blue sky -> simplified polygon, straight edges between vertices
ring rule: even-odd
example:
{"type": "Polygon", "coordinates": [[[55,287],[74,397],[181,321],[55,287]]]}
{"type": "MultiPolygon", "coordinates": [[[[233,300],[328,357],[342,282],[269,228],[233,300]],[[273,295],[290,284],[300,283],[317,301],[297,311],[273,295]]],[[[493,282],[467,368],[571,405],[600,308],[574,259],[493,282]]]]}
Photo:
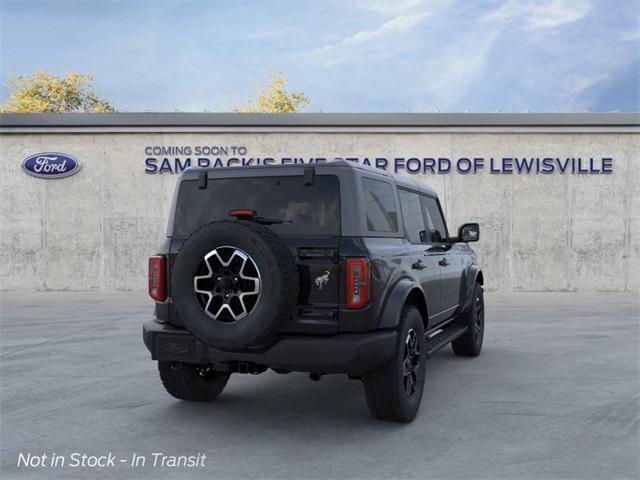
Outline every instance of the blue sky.
{"type": "Polygon", "coordinates": [[[538,112],[559,111],[640,111],[640,0],[570,0],[430,1],[410,0],[276,1],[132,0],[126,1],[0,0],[0,41],[3,79],[39,69],[58,74],[71,70],[94,73],[96,90],[122,111],[227,111],[255,93],[252,84],[268,82],[270,71],[283,71],[290,89],[304,91],[312,101],[305,111],[345,112],[406,111],[538,112]]]}

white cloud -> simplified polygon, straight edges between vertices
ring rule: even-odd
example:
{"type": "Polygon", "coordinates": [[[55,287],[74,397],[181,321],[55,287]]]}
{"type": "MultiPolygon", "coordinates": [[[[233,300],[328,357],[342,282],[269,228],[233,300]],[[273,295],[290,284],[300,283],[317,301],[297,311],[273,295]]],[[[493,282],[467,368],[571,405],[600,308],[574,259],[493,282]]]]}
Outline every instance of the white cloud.
{"type": "Polygon", "coordinates": [[[426,5],[425,0],[358,0],[353,4],[362,9],[385,15],[397,15],[421,8],[426,5]]]}
{"type": "MultiPolygon", "coordinates": [[[[601,86],[611,82],[617,72],[638,55],[633,55],[633,46],[637,47],[637,33],[628,29],[624,35],[605,22],[602,30],[579,28],[578,22],[583,21],[591,26],[595,8],[591,1],[518,0],[502,2],[487,15],[486,4],[458,3],[455,8],[437,9],[429,2],[428,7],[405,5],[403,11],[386,14],[380,10],[371,17],[384,19],[374,28],[362,29],[297,57],[316,63],[319,68],[350,62],[355,81],[333,82],[335,90],[345,97],[349,91],[360,101],[368,101],[370,97],[360,91],[365,82],[361,72],[374,72],[377,101],[415,111],[460,110],[548,111],[552,110],[577,111],[589,109],[597,101],[601,86]]],[[[329,75],[335,75],[337,70],[322,70],[329,75]]],[[[358,109],[355,103],[349,103],[351,109],[358,109]]]]}
{"type": "Polygon", "coordinates": [[[486,64],[499,33],[497,29],[486,33],[481,32],[465,35],[459,38],[447,48],[425,61],[423,68],[424,88],[425,97],[420,108],[431,110],[435,108],[445,110],[458,102],[477,82],[486,64]]]}
{"type": "Polygon", "coordinates": [[[360,58],[380,58],[396,52],[401,46],[406,35],[422,23],[427,16],[426,12],[404,15],[398,15],[372,30],[365,30],[346,37],[338,42],[332,43],[303,54],[299,57],[309,60],[318,61],[324,65],[328,66],[355,61],[360,58]]]}
{"type": "Polygon", "coordinates": [[[365,31],[360,32],[352,36],[344,38],[340,45],[356,45],[365,43],[384,38],[409,31],[417,25],[426,17],[425,13],[413,15],[400,15],[388,21],[375,30],[365,31]]]}
{"type": "Polygon", "coordinates": [[[544,2],[540,1],[527,2],[510,0],[486,16],[485,19],[494,22],[512,20],[523,23],[528,29],[537,30],[554,28],[576,22],[586,17],[592,11],[592,5],[590,1],[586,0],[549,0],[544,2]]]}
{"type": "Polygon", "coordinates": [[[531,28],[536,29],[540,29],[553,28],[578,21],[585,17],[591,10],[591,4],[586,1],[556,1],[558,0],[542,4],[536,5],[532,10],[532,16],[529,23],[531,28]]]}
{"type": "Polygon", "coordinates": [[[606,80],[612,76],[609,72],[604,71],[591,74],[586,74],[582,72],[575,74],[566,87],[567,93],[567,98],[572,99],[578,97],[594,86],[606,80]]]}
{"type": "Polygon", "coordinates": [[[637,29],[621,32],[619,36],[620,40],[625,42],[629,42],[636,43],[640,42],[640,28],[638,29],[637,29]]]}

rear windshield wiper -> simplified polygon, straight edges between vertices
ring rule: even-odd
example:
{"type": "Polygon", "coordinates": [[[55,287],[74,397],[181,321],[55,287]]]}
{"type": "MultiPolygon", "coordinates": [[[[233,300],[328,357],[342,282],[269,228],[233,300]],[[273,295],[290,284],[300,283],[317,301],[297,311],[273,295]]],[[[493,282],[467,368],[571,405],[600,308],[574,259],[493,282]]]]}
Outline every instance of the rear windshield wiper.
{"type": "Polygon", "coordinates": [[[292,220],[281,219],[273,218],[262,217],[256,216],[251,219],[257,223],[259,223],[265,225],[281,224],[286,223],[292,223],[292,220]]]}

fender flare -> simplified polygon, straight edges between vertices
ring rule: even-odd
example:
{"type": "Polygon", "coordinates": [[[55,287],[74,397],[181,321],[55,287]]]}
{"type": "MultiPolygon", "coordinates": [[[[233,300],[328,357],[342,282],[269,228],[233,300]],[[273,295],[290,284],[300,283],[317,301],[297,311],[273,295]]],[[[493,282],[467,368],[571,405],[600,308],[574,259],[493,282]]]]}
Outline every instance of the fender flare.
{"type": "Polygon", "coordinates": [[[384,329],[396,328],[399,324],[401,311],[409,296],[412,292],[417,290],[422,298],[423,308],[419,307],[423,316],[426,328],[428,320],[426,308],[426,300],[421,286],[408,278],[403,278],[396,283],[392,288],[386,299],[380,319],[379,328],[384,329]]]}
{"type": "Polygon", "coordinates": [[[476,265],[472,265],[466,273],[466,280],[463,288],[461,293],[462,295],[462,310],[466,310],[470,305],[472,300],[474,286],[478,280],[482,284],[484,283],[483,274],[480,267],[476,265]]]}

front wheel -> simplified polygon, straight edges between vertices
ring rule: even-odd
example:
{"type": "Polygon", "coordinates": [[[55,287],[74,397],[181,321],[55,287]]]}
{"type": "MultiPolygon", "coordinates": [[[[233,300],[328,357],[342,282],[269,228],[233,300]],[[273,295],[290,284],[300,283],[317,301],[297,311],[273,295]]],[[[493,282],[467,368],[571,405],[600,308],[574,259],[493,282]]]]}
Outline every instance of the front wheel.
{"type": "Polygon", "coordinates": [[[368,408],[371,414],[376,418],[381,420],[401,422],[409,422],[414,419],[418,411],[424,390],[426,357],[423,319],[418,309],[408,304],[402,311],[395,353],[391,359],[383,366],[363,376],[363,380],[368,408]]]}
{"type": "Polygon", "coordinates": [[[174,397],[182,400],[197,401],[210,401],[215,399],[222,391],[226,385],[230,375],[229,373],[213,371],[209,365],[199,365],[180,362],[159,361],[158,366],[161,379],[166,390],[174,397]]]}
{"type": "Polygon", "coordinates": [[[460,324],[467,327],[467,332],[452,342],[452,349],[456,355],[474,357],[480,354],[482,347],[484,331],[484,307],[483,288],[480,283],[476,283],[473,292],[473,299],[469,308],[461,315],[460,324]]]}

